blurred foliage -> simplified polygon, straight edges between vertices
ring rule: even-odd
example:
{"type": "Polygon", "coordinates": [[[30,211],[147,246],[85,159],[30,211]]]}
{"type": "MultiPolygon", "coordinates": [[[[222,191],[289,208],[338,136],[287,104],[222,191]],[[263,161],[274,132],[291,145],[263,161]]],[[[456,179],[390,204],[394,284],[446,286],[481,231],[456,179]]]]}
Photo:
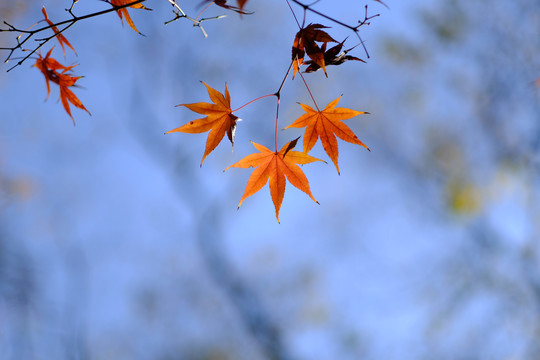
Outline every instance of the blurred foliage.
{"type": "Polygon", "coordinates": [[[466,36],[468,23],[467,22],[467,15],[465,13],[459,0],[451,0],[438,4],[436,12],[428,10],[420,10],[420,21],[424,23],[430,31],[430,32],[425,35],[437,37],[442,43],[456,42],[466,36]],[[444,14],[444,19],[440,18],[440,14],[444,14]]]}
{"type": "MultiPolygon", "coordinates": [[[[28,201],[35,191],[34,184],[30,177],[26,177],[10,178],[2,177],[2,173],[0,172],[0,199],[3,197],[7,201],[11,201],[6,199],[11,199],[21,201],[28,201]]],[[[1,171],[1,163],[0,165],[0,169],[1,171]]]]}
{"type": "Polygon", "coordinates": [[[479,189],[473,185],[458,179],[449,182],[447,192],[448,201],[450,209],[457,214],[470,215],[474,214],[481,210],[481,195],[479,189]]]}

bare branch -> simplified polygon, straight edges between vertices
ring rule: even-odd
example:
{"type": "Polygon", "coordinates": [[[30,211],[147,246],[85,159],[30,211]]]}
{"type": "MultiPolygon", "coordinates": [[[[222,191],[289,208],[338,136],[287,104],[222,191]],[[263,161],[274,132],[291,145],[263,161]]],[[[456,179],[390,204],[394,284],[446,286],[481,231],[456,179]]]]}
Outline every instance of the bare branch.
{"type": "Polygon", "coordinates": [[[0,50],[6,50],[10,51],[7,57],[3,62],[6,63],[13,59],[13,55],[16,50],[19,49],[24,52],[30,51],[30,53],[17,62],[14,66],[8,69],[7,72],[22,64],[44,45],[52,39],[59,35],[79,21],[98,16],[146,1],[147,0],[135,0],[132,2],[119,6],[113,6],[112,8],[80,16],[74,15],[72,11],[74,5],[79,0],[74,0],[70,8],[65,10],[71,14],[72,19],[66,20],[53,24],[41,27],[34,30],[25,30],[19,29],[5,21],[3,23],[9,27],[6,29],[0,29],[0,32],[18,32],[21,34],[16,38],[17,42],[17,45],[10,48],[0,48],[0,50]],[[24,49],[23,45],[37,34],[43,31],[56,27],[66,25],[56,33],[48,37],[34,40],[40,43],[32,50],[24,49]],[[19,41],[23,34],[26,34],[23,40],[19,41]]]}
{"type": "Polygon", "coordinates": [[[209,20],[221,19],[227,16],[225,15],[221,15],[213,17],[198,19],[192,17],[187,15],[181,8],[175,0],[167,0],[174,8],[173,12],[176,16],[170,20],[165,22],[165,26],[166,25],[177,20],[181,18],[185,18],[192,21],[194,27],[199,27],[205,38],[209,36],[208,35],[202,26],[202,22],[209,20]]]}

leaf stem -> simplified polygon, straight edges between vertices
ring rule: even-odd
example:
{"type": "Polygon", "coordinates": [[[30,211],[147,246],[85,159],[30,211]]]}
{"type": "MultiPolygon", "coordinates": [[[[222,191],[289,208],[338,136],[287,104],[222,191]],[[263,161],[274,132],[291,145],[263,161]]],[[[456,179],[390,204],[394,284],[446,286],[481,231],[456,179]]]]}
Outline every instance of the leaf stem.
{"type": "MultiPolygon", "coordinates": [[[[299,22],[289,1],[290,0],[286,0],[288,6],[291,11],[292,14],[299,28],[301,29],[302,27],[299,22]]],[[[304,23],[305,21],[305,16],[304,18],[304,23]]]]}
{"type": "Polygon", "coordinates": [[[280,86],[276,92],[275,95],[279,97],[279,95],[285,83],[286,79],[287,79],[291,69],[295,60],[293,60],[289,66],[287,71],[280,85],[280,86]]]}
{"type": "Polygon", "coordinates": [[[279,109],[280,101],[281,89],[282,91],[284,85],[293,65],[294,59],[289,66],[283,79],[277,91],[273,95],[277,97],[276,115],[275,126],[275,152],[277,153],[278,149],[277,148],[277,139],[278,129],[279,109]]]}
{"type": "Polygon", "coordinates": [[[278,125],[279,112],[280,98],[280,92],[276,93],[277,99],[276,113],[275,128],[275,140],[274,138],[275,146],[275,152],[277,155],[278,151],[277,143],[278,125]]]}
{"type": "Polygon", "coordinates": [[[198,20],[202,15],[214,2],[212,1],[213,2],[209,2],[200,12],[197,16],[196,15],[195,21],[199,21],[198,20]]]}
{"type": "Polygon", "coordinates": [[[292,67],[293,63],[291,62],[281,83],[278,89],[275,93],[264,95],[250,101],[236,109],[231,111],[231,113],[238,111],[254,102],[270,96],[276,96],[277,98],[276,120],[275,121],[275,141],[276,153],[277,151],[277,141],[278,123],[279,113],[280,95],[284,85],[292,67]]]}
{"type": "Polygon", "coordinates": [[[304,77],[301,72],[302,71],[298,71],[298,73],[301,77],[313,102],[314,102],[315,106],[317,109],[317,111],[321,111],[320,110],[318,106],[310,89],[304,77]]]}
{"type": "Polygon", "coordinates": [[[240,110],[250,104],[254,102],[262,99],[268,97],[277,95],[275,94],[268,94],[259,97],[255,99],[250,101],[247,103],[236,109],[231,111],[231,113],[233,113],[239,110],[240,110]]]}

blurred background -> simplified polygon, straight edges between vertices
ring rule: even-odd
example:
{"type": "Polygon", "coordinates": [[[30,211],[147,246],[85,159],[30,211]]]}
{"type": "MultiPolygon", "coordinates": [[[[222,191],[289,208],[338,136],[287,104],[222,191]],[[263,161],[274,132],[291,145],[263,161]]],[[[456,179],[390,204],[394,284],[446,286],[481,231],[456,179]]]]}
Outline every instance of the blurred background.
{"type": "MultiPolygon", "coordinates": [[[[234,151],[226,140],[199,166],[207,135],[163,134],[199,116],[177,104],[209,100],[202,80],[221,92],[227,82],[234,108],[277,90],[290,62],[290,47],[298,28],[285,1],[248,1],[245,8],[255,13],[246,17],[214,6],[205,15],[227,14],[227,18],[203,22],[208,38],[184,18],[164,26],[174,15],[167,0],[152,0],[144,3],[154,11],[129,10],[141,37],[113,13],[79,22],[65,33],[79,56],[68,50],[65,60],[57,43],[53,56],[65,64],[80,63],[75,74],[85,76],[74,91],[93,116],[74,108],[75,128],[60,103],[55,85],[48,101],[43,76],[30,61],[6,73],[15,62],[0,65],[0,359],[282,360],[331,359],[540,359],[540,80],[540,2],[533,0],[499,1],[386,1],[389,9],[376,2],[368,2],[368,15],[381,13],[359,32],[371,58],[358,46],[351,52],[368,63],[351,62],[306,76],[318,104],[325,105],[343,93],[340,105],[369,113],[346,122],[372,151],[340,141],[340,176],[331,163],[314,163],[303,167],[319,205],[288,184],[278,224],[267,186],[236,209],[251,171],[239,169],[222,170],[255,150],[248,140],[272,146],[276,99],[267,97],[241,110],[234,151]]],[[[49,0],[43,2],[17,0],[0,3],[0,20],[25,29],[40,19],[43,4],[53,22],[68,18],[69,1],[49,0]]],[[[312,103],[298,76],[284,86],[280,107],[280,129],[290,124],[303,112],[296,102],[312,103]]],[[[323,0],[313,8],[351,25],[364,18],[365,2],[323,0]]],[[[352,48],[360,42],[350,31],[325,21],[329,34],[352,48]]],[[[102,1],[84,0],[74,7],[79,15],[108,8],[102,1]]],[[[278,147],[303,134],[302,128],[279,132],[278,147]]],[[[15,45],[15,34],[0,32],[0,48],[15,45]]],[[[200,12],[200,3],[187,1],[180,4],[190,16],[200,12]]],[[[319,142],[312,155],[328,160],[319,142]]],[[[308,22],[324,22],[320,17],[308,13],[308,22]]],[[[292,6],[301,19],[301,8],[292,6]]]]}

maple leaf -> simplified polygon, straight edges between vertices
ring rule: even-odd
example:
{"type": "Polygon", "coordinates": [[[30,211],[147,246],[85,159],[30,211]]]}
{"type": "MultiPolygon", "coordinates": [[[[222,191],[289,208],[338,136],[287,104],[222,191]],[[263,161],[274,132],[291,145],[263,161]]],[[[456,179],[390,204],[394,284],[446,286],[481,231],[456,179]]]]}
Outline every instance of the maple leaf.
{"type": "Polygon", "coordinates": [[[349,127],[341,121],[362,114],[370,114],[367,112],[356,111],[347,108],[335,107],[341,98],[341,96],[328,104],[323,110],[315,110],[308,105],[300,104],[303,109],[306,113],[301,116],[294,122],[284,129],[293,127],[298,128],[306,127],[304,135],[303,144],[304,152],[307,153],[311,150],[319,138],[326,152],[335,165],[339,175],[338,156],[338,145],[336,136],[345,141],[363,146],[368,150],[370,149],[361,141],[357,137],[349,127]]]}
{"type": "Polygon", "coordinates": [[[50,82],[56,83],[60,89],[60,98],[65,110],[71,118],[75,125],[75,122],[70,109],[69,103],[73,104],[76,107],[86,111],[90,114],[90,113],[84,106],[74,93],[68,88],[76,85],[75,84],[82,76],[72,76],[72,73],[67,73],[77,65],[66,66],[62,65],[55,59],[50,57],[53,49],[51,48],[44,58],[41,53],[37,53],[39,57],[34,65],[36,67],[41,71],[45,78],[47,89],[47,100],[50,94],[50,82]]]}
{"type": "MultiPolygon", "coordinates": [[[[365,63],[365,61],[361,59],[347,54],[349,52],[355,47],[342,51],[343,45],[346,39],[326,51],[326,43],[323,44],[321,48],[324,54],[324,61],[326,66],[331,65],[339,65],[349,60],[353,60],[360,61],[365,63]]],[[[304,72],[308,73],[316,71],[322,67],[313,61],[309,60],[304,62],[305,65],[309,65],[304,72]]]]}
{"type": "Polygon", "coordinates": [[[299,30],[295,37],[292,48],[293,72],[293,79],[300,67],[300,65],[304,63],[304,58],[305,54],[310,57],[312,62],[318,65],[324,71],[326,76],[325,59],[324,52],[316,42],[321,42],[326,47],[327,42],[337,42],[329,35],[324,31],[319,29],[328,28],[328,27],[318,24],[310,24],[307,26],[299,30]]]}
{"type": "Polygon", "coordinates": [[[191,121],[180,127],[166,132],[166,134],[174,132],[195,133],[201,133],[210,131],[207,139],[205,151],[201,162],[201,166],[206,157],[219,145],[225,135],[227,135],[232,145],[234,146],[234,140],[236,129],[236,124],[238,117],[233,114],[230,103],[230,95],[226,84],[224,95],[203,82],[202,83],[206,86],[209,96],[213,103],[202,102],[189,104],[180,104],[176,106],[183,106],[199,114],[207,115],[206,117],[191,121]]]}
{"type": "Polygon", "coordinates": [[[257,192],[269,182],[270,193],[275,207],[277,221],[279,222],[279,213],[284,196],[286,184],[286,179],[294,186],[304,192],[314,201],[318,203],[313,196],[310,190],[309,183],[305,175],[297,164],[301,165],[323,160],[321,160],[302,152],[292,150],[295,146],[299,138],[285,144],[279,152],[272,151],[262,145],[252,142],[253,146],[260,152],[248,155],[241,160],[225,169],[225,171],[232,167],[243,168],[255,167],[248,181],[243,195],[238,205],[238,209],[245,199],[257,192]]]}
{"type": "Polygon", "coordinates": [[[73,50],[73,51],[76,55],[76,52],[73,47],[63,35],[59,31],[57,27],[53,25],[53,23],[48,17],[48,15],[46,11],[45,6],[42,7],[42,12],[44,16],[44,20],[47,22],[55,34],[58,41],[62,48],[64,56],[65,56],[65,49],[64,45],[66,45],[73,50]]]}
{"type": "Polygon", "coordinates": [[[245,5],[248,0],[237,0],[237,2],[238,6],[227,5],[227,0],[206,0],[202,3],[209,3],[213,2],[216,5],[226,9],[231,10],[243,15],[247,15],[252,14],[251,12],[247,12],[243,9],[245,5]]]}
{"type": "Polygon", "coordinates": [[[53,48],[51,48],[44,58],[43,56],[42,58],[41,53],[37,53],[39,57],[34,65],[36,67],[41,71],[45,78],[46,82],[47,91],[47,95],[46,100],[47,100],[50,94],[50,86],[49,82],[51,79],[54,83],[57,78],[55,71],[59,69],[63,70],[67,68],[62,65],[56,60],[54,58],[50,58],[53,48]]]}
{"type": "MultiPolygon", "coordinates": [[[[138,31],[138,30],[134,24],[128,12],[127,7],[126,7],[116,10],[116,11],[121,20],[125,17],[126,21],[131,28],[136,32],[142,35],[144,35],[142,33],[138,31]]],[[[129,4],[134,2],[136,0],[110,0],[110,4],[114,7],[117,7],[129,4]]],[[[136,4],[131,5],[128,7],[147,10],[153,10],[148,8],[147,8],[140,3],[136,3],[136,4]]]]}

